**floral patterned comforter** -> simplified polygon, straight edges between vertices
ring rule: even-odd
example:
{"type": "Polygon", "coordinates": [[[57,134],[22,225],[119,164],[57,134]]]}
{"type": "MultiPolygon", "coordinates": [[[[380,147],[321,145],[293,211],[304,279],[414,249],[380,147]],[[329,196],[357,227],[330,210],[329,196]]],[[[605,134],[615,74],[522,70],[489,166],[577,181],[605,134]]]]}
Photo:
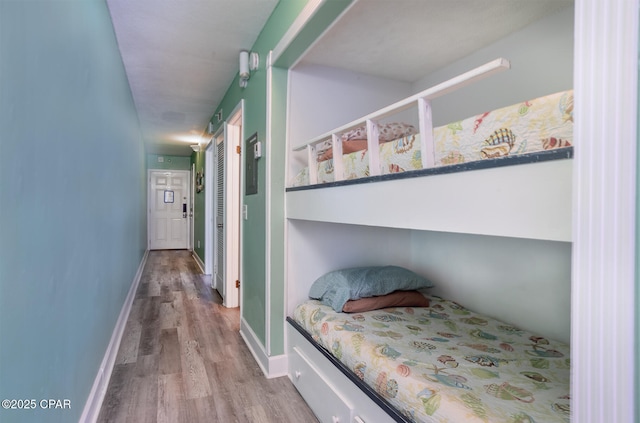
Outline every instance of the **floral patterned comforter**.
{"type": "Polygon", "coordinates": [[[292,316],[312,337],[401,413],[416,422],[539,422],[570,422],[570,354],[568,345],[550,340],[468,310],[454,302],[431,296],[428,308],[392,308],[352,314],[337,313],[319,301],[311,300],[298,306],[292,316]]]}

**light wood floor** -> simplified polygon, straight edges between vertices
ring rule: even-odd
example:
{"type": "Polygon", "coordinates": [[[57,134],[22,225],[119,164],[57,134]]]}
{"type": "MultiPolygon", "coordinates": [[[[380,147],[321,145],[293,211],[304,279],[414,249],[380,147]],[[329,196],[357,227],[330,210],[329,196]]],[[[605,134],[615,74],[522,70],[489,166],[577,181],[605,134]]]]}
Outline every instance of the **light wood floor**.
{"type": "Polygon", "coordinates": [[[123,337],[116,362],[99,417],[98,422],[156,422],[160,423],[237,422],[318,422],[287,377],[266,379],[239,334],[239,309],[227,309],[222,306],[220,296],[206,285],[189,251],[152,251],[149,255],[123,337]]]}

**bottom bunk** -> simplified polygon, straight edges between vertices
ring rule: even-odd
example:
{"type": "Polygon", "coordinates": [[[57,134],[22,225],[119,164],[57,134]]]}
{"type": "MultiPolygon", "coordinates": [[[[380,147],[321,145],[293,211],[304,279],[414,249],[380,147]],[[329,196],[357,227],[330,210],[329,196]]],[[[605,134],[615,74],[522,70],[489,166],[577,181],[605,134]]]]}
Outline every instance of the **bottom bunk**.
{"type": "Polygon", "coordinates": [[[435,297],[428,297],[429,307],[398,306],[382,309],[377,303],[372,310],[349,313],[339,312],[320,301],[312,300],[299,305],[288,319],[289,331],[290,377],[321,421],[336,422],[396,421],[417,422],[570,422],[570,354],[568,345],[550,340],[468,310],[454,302],[435,297]],[[302,383],[305,374],[313,374],[302,383]],[[329,396],[321,395],[326,390],[329,396]]]}

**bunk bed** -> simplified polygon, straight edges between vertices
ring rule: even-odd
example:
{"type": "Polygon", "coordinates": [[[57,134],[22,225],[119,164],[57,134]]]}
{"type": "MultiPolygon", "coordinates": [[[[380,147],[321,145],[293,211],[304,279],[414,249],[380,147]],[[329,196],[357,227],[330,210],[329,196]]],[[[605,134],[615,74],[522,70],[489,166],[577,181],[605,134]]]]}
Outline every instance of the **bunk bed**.
{"type": "Polygon", "coordinates": [[[573,155],[573,92],[569,89],[534,99],[529,99],[435,128],[432,123],[432,100],[510,68],[509,60],[499,58],[319,136],[293,148],[292,155],[299,159],[302,154],[307,165],[293,172],[287,190],[287,218],[379,226],[561,241],[571,241],[571,159],[573,155]],[[392,127],[399,122],[406,131],[398,138],[380,136],[380,128],[392,127]],[[359,133],[355,151],[343,152],[349,134],[359,133]],[[556,217],[550,220],[541,214],[541,197],[556,217]],[[508,166],[508,177],[501,169],[508,166]],[[505,214],[518,219],[505,219],[505,214]]]}
{"type": "Polygon", "coordinates": [[[509,67],[509,61],[498,59],[462,75],[320,136],[295,150],[305,151],[308,164],[291,179],[289,188],[313,186],[327,184],[333,186],[343,181],[367,182],[371,180],[402,176],[410,177],[432,173],[439,173],[567,157],[571,157],[573,138],[573,91],[569,90],[507,106],[434,128],[430,100],[509,67]],[[415,109],[413,115],[418,124],[402,121],[386,121],[390,116],[407,115],[408,109],[415,109]],[[407,175],[398,175],[405,172],[414,172],[407,175]],[[420,174],[414,171],[425,170],[420,174]],[[507,159],[499,161],[491,159],[507,159]]]}
{"type": "MultiPolygon", "coordinates": [[[[428,297],[429,307],[398,306],[379,309],[374,304],[386,301],[377,297],[371,302],[358,306],[363,312],[349,313],[338,312],[321,301],[311,300],[298,306],[289,321],[292,327],[314,345],[347,376],[359,386],[396,421],[421,422],[439,421],[448,422],[568,422],[570,417],[569,391],[570,367],[568,346],[468,310],[454,302],[435,297],[428,297]]],[[[304,353],[296,351],[293,365],[297,385],[305,372],[304,353]]],[[[393,295],[400,293],[406,304],[420,304],[419,300],[411,300],[406,291],[396,291],[393,295]]]]}
{"type": "MultiPolygon", "coordinates": [[[[402,248],[406,230],[435,231],[569,242],[571,238],[571,160],[573,152],[572,91],[568,90],[514,104],[434,128],[431,113],[431,100],[510,67],[506,59],[500,58],[333,130],[294,148],[293,154],[304,155],[307,164],[293,174],[287,191],[288,247],[293,251],[330,251],[322,258],[310,253],[290,257],[287,308],[287,351],[290,378],[322,422],[399,422],[499,421],[510,422],[569,421],[569,346],[473,311],[452,301],[427,295],[429,305],[401,302],[349,314],[316,292],[318,283],[348,260],[331,251],[334,245],[347,245],[357,261],[402,262],[401,252],[392,257],[383,252],[366,257],[357,255],[377,243],[389,242],[389,249],[402,248]],[[331,239],[321,239],[321,233],[331,231],[331,239]]],[[[413,287],[387,287],[387,291],[353,296],[350,300],[391,296],[413,287]]]]}

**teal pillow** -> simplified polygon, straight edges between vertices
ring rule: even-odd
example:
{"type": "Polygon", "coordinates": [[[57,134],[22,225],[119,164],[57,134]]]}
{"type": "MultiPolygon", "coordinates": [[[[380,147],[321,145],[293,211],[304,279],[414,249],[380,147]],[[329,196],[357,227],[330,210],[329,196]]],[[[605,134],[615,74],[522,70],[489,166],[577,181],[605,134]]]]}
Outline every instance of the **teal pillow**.
{"type": "Polygon", "coordinates": [[[317,279],[312,285],[309,292],[309,297],[320,300],[325,304],[332,307],[336,312],[341,312],[345,303],[349,300],[355,300],[375,296],[385,295],[397,290],[413,290],[434,287],[432,282],[407,269],[397,266],[377,266],[373,267],[363,267],[343,269],[330,272],[317,279]]]}

